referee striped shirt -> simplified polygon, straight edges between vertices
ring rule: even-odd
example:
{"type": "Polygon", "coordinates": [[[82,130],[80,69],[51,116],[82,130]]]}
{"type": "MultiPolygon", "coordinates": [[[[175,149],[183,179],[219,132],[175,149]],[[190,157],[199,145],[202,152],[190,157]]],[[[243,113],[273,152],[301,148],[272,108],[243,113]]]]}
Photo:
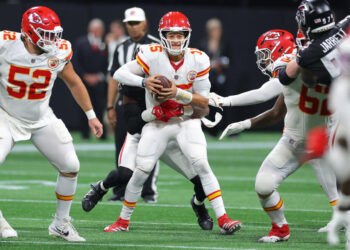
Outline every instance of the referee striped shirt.
{"type": "Polygon", "coordinates": [[[142,39],[136,42],[134,41],[129,37],[124,41],[117,46],[112,60],[109,65],[108,70],[112,76],[117,69],[126,63],[131,61],[135,59],[137,53],[140,46],[145,44],[160,43],[159,39],[149,34],[146,34],[142,39]]]}

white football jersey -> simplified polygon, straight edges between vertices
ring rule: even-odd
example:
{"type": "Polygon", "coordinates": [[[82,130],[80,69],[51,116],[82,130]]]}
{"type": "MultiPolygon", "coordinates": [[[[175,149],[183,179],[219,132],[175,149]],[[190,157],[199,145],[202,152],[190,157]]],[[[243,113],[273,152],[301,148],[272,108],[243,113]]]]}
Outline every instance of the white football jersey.
{"type": "MultiPolygon", "coordinates": [[[[142,66],[144,72],[147,76],[157,74],[162,75],[174,81],[177,87],[192,93],[196,93],[196,81],[208,78],[210,69],[210,61],[208,56],[203,52],[197,49],[189,48],[186,49],[182,60],[176,64],[170,61],[168,56],[160,44],[150,44],[141,46],[139,52],[136,57],[137,62],[142,66]]],[[[152,96],[148,90],[146,90],[146,105],[148,109],[159,104],[152,96]]],[[[182,101],[176,100],[180,103],[182,101]]]]}
{"type": "Polygon", "coordinates": [[[45,120],[48,115],[53,113],[49,105],[49,101],[52,91],[53,85],[58,73],[62,71],[67,62],[69,62],[72,56],[72,49],[69,41],[63,40],[59,49],[54,53],[44,53],[40,55],[30,54],[26,49],[19,33],[8,31],[1,31],[0,36],[0,108],[8,114],[23,123],[23,125],[33,126],[40,121],[45,120]]]}
{"type": "Polygon", "coordinates": [[[304,140],[309,130],[313,127],[323,125],[323,126],[327,125],[330,119],[331,113],[328,109],[327,105],[329,86],[319,84],[314,88],[307,88],[299,76],[295,81],[288,86],[283,86],[284,101],[287,108],[287,113],[285,117],[285,132],[293,138],[297,140],[304,140]]]}

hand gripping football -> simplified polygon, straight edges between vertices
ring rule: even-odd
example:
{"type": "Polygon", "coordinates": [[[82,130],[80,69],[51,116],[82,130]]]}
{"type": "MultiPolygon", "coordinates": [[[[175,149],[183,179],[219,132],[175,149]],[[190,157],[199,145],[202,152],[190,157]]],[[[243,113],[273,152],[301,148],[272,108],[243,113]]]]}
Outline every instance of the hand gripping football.
{"type": "MultiPolygon", "coordinates": [[[[172,84],[171,83],[169,79],[167,77],[160,75],[161,76],[156,76],[155,79],[160,80],[160,83],[158,84],[162,85],[163,88],[170,88],[172,84]]],[[[158,101],[159,101],[158,96],[159,95],[155,95],[154,98],[158,101]]],[[[160,90],[159,88],[158,90],[160,90]]]]}

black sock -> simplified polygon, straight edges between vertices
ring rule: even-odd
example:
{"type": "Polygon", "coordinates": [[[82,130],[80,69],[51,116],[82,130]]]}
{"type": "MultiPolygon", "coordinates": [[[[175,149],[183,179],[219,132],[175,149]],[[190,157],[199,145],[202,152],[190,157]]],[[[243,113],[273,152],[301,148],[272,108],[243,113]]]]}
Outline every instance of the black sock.
{"type": "Polygon", "coordinates": [[[118,168],[111,171],[107,176],[105,180],[103,180],[103,186],[107,189],[121,185],[125,185],[126,186],[131,177],[133,173],[133,171],[128,168],[120,166],[118,168]]]}
{"type": "Polygon", "coordinates": [[[196,176],[190,180],[194,185],[194,187],[195,195],[197,199],[199,202],[203,202],[205,200],[206,196],[204,191],[203,188],[202,184],[198,175],[196,176]]]}

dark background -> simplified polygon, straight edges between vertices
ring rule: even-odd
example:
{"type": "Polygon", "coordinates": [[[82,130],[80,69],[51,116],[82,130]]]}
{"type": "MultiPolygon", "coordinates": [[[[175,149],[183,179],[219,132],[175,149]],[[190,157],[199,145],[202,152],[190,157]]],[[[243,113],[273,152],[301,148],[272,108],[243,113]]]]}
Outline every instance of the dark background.
{"type": "MultiPolygon", "coordinates": [[[[231,62],[231,67],[227,89],[227,95],[237,94],[258,87],[268,79],[256,68],[256,58],[254,52],[256,42],[259,36],[265,31],[278,28],[285,29],[295,34],[297,30],[295,19],[295,14],[299,1],[291,0],[270,1],[254,0],[222,1],[224,0],[204,1],[191,0],[187,1],[173,0],[158,1],[154,0],[148,1],[82,1],[13,1],[0,1],[0,24],[1,30],[5,29],[20,32],[21,17],[25,10],[33,6],[42,5],[53,9],[59,15],[64,31],[62,37],[72,42],[73,46],[78,37],[86,34],[88,21],[96,17],[105,21],[107,31],[110,22],[115,19],[123,19],[124,9],[136,6],[144,9],[149,22],[151,34],[158,36],[157,28],[158,22],[162,15],[173,10],[183,12],[190,20],[192,31],[190,47],[197,47],[201,38],[205,36],[205,23],[207,19],[214,17],[221,19],[224,30],[224,37],[230,44],[232,49],[231,62]]],[[[77,129],[79,125],[78,107],[66,87],[61,81],[57,80],[54,87],[51,104],[57,116],[62,119],[70,129],[77,129]]],[[[271,107],[275,101],[273,100],[263,104],[241,107],[231,108],[227,122],[239,121],[253,116],[271,107]]],[[[337,19],[340,20],[350,12],[350,0],[337,1],[329,1],[335,9],[337,19]]],[[[283,124],[278,124],[270,129],[280,129],[283,124]]]]}

